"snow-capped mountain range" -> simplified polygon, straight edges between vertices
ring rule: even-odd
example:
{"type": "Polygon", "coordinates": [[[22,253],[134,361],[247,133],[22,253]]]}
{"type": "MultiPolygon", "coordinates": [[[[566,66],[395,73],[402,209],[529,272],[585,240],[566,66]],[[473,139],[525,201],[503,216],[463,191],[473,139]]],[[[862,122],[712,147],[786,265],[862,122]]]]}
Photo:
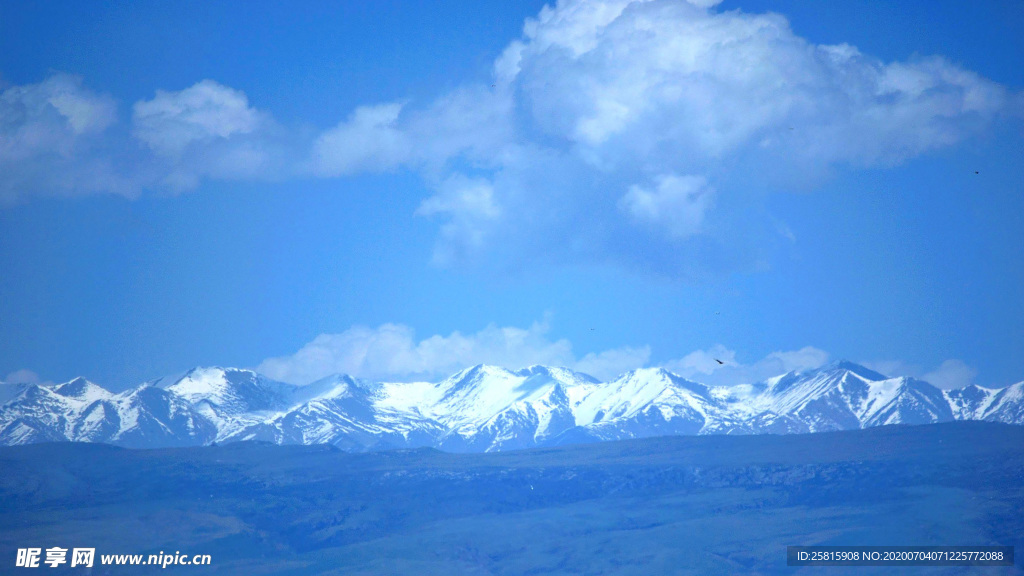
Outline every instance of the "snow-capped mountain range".
{"type": "Polygon", "coordinates": [[[440,382],[375,382],[338,375],[301,387],[274,381],[249,370],[229,368],[196,368],[182,375],[155,380],[116,394],[82,378],[56,385],[0,385],[0,444],[9,445],[51,441],[103,442],[132,447],[182,446],[246,440],[309,444],[328,443],[353,451],[429,446],[451,451],[478,452],[661,435],[795,433],[856,429],[897,423],[920,424],[958,420],[982,420],[1024,425],[1024,381],[998,390],[973,386],[946,391],[914,378],[890,378],[850,362],[838,362],[812,371],[787,373],[759,383],[729,387],[700,385],[658,367],[631,371],[608,383],[565,368],[535,366],[515,371],[484,365],[467,368],[440,382]]]}

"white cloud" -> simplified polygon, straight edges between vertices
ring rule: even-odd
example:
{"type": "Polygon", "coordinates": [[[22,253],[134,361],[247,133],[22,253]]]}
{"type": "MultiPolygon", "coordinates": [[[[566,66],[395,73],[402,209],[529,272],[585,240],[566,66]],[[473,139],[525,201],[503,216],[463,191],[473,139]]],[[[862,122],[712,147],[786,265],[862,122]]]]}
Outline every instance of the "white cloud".
{"type": "Polygon", "coordinates": [[[960,359],[946,359],[938,367],[926,372],[920,366],[900,361],[880,361],[865,363],[865,365],[881,373],[891,377],[906,376],[920,379],[943,389],[959,388],[973,384],[978,372],[960,359]]]}
{"type": "Polygon", "coordinates": [[[923,380],[939,388],[946,389],[961,388],[975,383],[977,371],[960,359],[947,359],[937,367],[927,371],[919,365],[898,360],[867,361],[861,364],[887,376],[894,377],[906,376],[923,380]]]}
{"type": "Polygon", "coordinates": [[[974,383],[974,380],[977,375],[977,371],[962,361],[957,359],[950,359],[945,361],[938,367],[934,370],[923,375],[922,379],[940,388],[945,389],[961,388],[974,383]]]}
{"type": "Polygon", "coordinates": [[[624,373],[644,366],[648,364],[651,353],[650,346],[632,347],[627,346],[596,353],[589,353],[570,366],[574,369],[593,376],[603,381],[609,381],[624,373]]]}
{"type": "Polygon", "coordinates": [[[133,197],[146,189],[170,188],[177,191],[196,187],[205,177],[225,179],[272,178],[292,172],[299,150],[290,151],[295,139],[277,128],[268,116],[249,106],[246,94],[207,79],[181,91],[157,90],[154,98],[135,103],[129,131],[110,129],[117,121],[117,108],[112,98],[85,89],[80,78],[57,73],[41,83],[12,87],[0,93],[0,202],[31,195],[67,195],[113,193],[133,197]]]}
{"type": "Polygon", "coordinates": [[[699,176],[678,176],[669,174],[656,177],[654,187],[649,188],[634,184],[620,201],[620,206],[624,209],[638,222],[664,228],[673,238],[683,238],[699,233],[706,212],[710,206],[714,191],[706,187],[706,178],[699,176]]]}
{"type": "Polygon", "coordinates": [[[792,371],[804,371],[821,367],[829,361],[829,355],[825,351],[809,346],[793,351],[776,351],[751,364],[742,364],[736,360],[736,352],[718,344],[707,350],[697,350],[679,359],[663,363],[664,367],[687,378],[711,385],[733,385],[759,382],[771,377],[792,371]]]}
{"type": "Polygon", "coordinates": [[[341,333],[320,335],[292,355],[264,360],[256,369],[267,376],[288,382],[306,384],[331,374],[340,373],[385,380],[434,379],[446,377],[459,370],[475,364],[491,364],[514,369],[536,364],[571,367],[585,372],[592,369],[602,376],[643,365],[650,352],[646,349],[623,348],[587,355],[577,363],[570,344],[566,339],[552,340],[547,337],[548,323],[535,323],[528,328],[489,326],[474,334],[453,333],[447,336],[435,335],[418,341],[412,328],[399,324],[386,324],[376,328],[356,326],[341,333]]]}
{"type": "Polygon", "coordinates": [[[488,226],[501,215],[501,211],[494,201],[494,188],[491,182],[480,179],[471,179],[458,174],[452,176],[438,186],[434,195],[424,200],[415,213],[422,216],[449,215],[449,220],[442,226],[441,235],[444,240],[435,247],[434,258],[436,263],[446,264],[456,260],[461,260],[480,251],[484,245],[488,226]]]}
{"type": "MultiPolygon", "coordinates": [[[[342,373],[371,379],[399,381],[421,379],[438,380],[475,364],[490,364],[515,369],[536,364],[567,367],[594,376],[603,381],[610,381],[628,371],[650,365],[650,346],[627,346],[576,356],[569,340],[549,338],[550,325],[546,322],[536,322],[527,328],[489,326],[473,334],[454,333],[418,339],[411,327],[400,324],[385,324],[375,328],[356,326],[340,333],[321,334],[291,355],[266,359],[255,370],[286,383],[306,384],[332,374],[342,373]]],[[[708,349],[693,351],[677,359],[659,363],[661,367],[689,379],[706,384],[728,386],[755,383],[789,372],[801,372],[819,368],[831,361],[828,353],[810,345],[796,350],[776,351],[749,363],[740,362],[735,351],[717,343],[708,349]]],[[[976,371],[959,360],[950,359],[925,375],[913,365],[900,361],[862,362],[864,366],[889,377],[908,376],[922,379],[942,389],[959,388],[973,383],[976,371]]],[[[30,378],[37,378],[30,372],[20,370],[30,378]]],[[[8,382],[18,378],[8,374],[8,382]]]]}
{"type": "Polygon", "coordinates": [[[75,135],[102,131],[115,122],[116,118],[116,107],[110,98],[89,93],[82,90],[78,79],[59,75],[53,77],[37,87],[49,92],[45,101],[55,109],[66,121],[75,135]]]}
{"type": "Polygon", "coordinates": [[[103,131],[116,121],[116,104],[107,96],[97,94],[84,88],[80,77],[64,74],[56,74],[41,83],[9,87],[0,94],[0,127],[0,152],[5,158],[14,153],[30,154],[40,151],[66,151],[68,137],[103,131]]]}
{"type": "MultiPolygon", "coordinates": [[[[400,324],[385,324],[376,328],[355,326],[341,333],[321,334],[291,355],[266,359],[255,369],[271,378],[298,384],[306,384],[332,374],[340,373],[381,380],[441,379],[472,365],[487,364],[516,369],[536,364],[567,367],[594,376],[603,381],[610,381],[628,371],[646,366],[650,363],[651,350],[649,346],[627,346],[586,354],[578,359],[569,340],[549,338],[550,325],[546,321],[533,323],[529,328],[489,326],[473,334],[454,333],[418,339],[411,327],[400,324]]],[[[665,368],[685,377],[706,383],[728,385],[756,382],[790,371],[799,371],[817,368],[828,362],[828,354],[811,346],[799,350],[774,352],[751,364],[737,362],[736,352],[717,344],[707,350],[693,351],[680,359],[660,364],[665,368]]]]}
{"type": "Polygon", "coordinates": [[[196,188],[204,178],[227,179],[269,179],[296,172],[296,153],[288,151],[290,137],[277,127],[270,116],[250,106],[245,93],[210,80],[204,80],[180,91],[157,90],[153,99],[136,102],[133,107],[132,134],[154,152],[154,157],[148,158],[145,168],[134,173],[150,187],[163,187],[178,191],[196,188]]]}
{"type": "Polygon", "coordinates": [[[601,2],[567,1],[528,24],[519,54],[519,83],[530,120],[547,133],[570,139],[598,157],[627,154],[636,159],[655,153],[663,168],[678,170],[679,164],[698,167],[721,161],[724,156],[761,143],[790,156],[822,162],[886,162],[952,143],[970,132],[975,121],[990,118],[1005,104],[1005,89],[938,58],[885,64],[847,45],[817,46],[794,34],[785,18],[772,14],[718,13],[679,2],[601,2]]]}
{"type": "MultiPolygon", "coordinates": [[[[679,359],[663,363],[664,367],[683,376],[706,384],[729,385],[758,382],[791,371],[804,371],[818,368],[828,363],[830,358],[827,352],[811,346],[792,351],[776,351],[753,363],[745,364],[736,361],[736,352],[718,344],[706,350],[697,350],[679,359]],[[720,365],[715,358],[724,361],[720,365]]],[[[907,376],[923,380],[943,389],[961,388],[973,383],[978,372],[959,359],[949,359],[933,370],[926,372],[914,364],[899,360],[865,361],[860,364],[887,377],[907,376]]]]}
{"type": "Polygon", "coordinates": [[[911,376],[919,379],[923,372],[919,366],[900,360],[880,360],[876,361],[864,361],[859,363],[872,370],[888,377],[911,376]]]}
{"type": "Polygon", "coordinates": [[[21,369],[7,374],[0,382],[11,384],[37,384],[41,383],[40,377],[33,371],[26,369],[21,369]]]}
{"type": "Polygon", "coordinates": [[[707,350],[696,350],[679,359],[666,363],[665,367],[679,374],[689,378],[698,375],[710,375],[724,367],[739,367],[735,359],[736,353],[718,344],[707,350]]]}
{"type": "Polygon", "coordinates": [[[366,170],[386,170],[409,160],[411,156],[411,140],[409,136],[395,127],[403,105],[399,102],[379,105],[359,107],[343,122],[319,136],[313,146],[313,171],[320,176],[338,176],[366,170]]]}
{"type": "Polygon", "coordinates": [[[500,211],[493,201],[493,187],[488,181],[477,179],[470,179],[460,175],[455,175],[440,186],[438,193],[424,201],[417,210],[417,214],[428,216],[441,213],[463,213],[472,215],[476,218],[491,219],[500,215],[500,211]]]}
{"type": "MultiPolygon", "coordinates": [[[[886,64],[847,45],[815,45],[795,34],[781,15],[714,11],[715,1],[563,0],[526,22],[522,38],[511,42],[494,64],[495,86],[491,91],[467,85],[452,94],[475,94],[471,99],[445,96],[423,111],[411,111],[388,127],[411,138],[410,167],[431,159],[431,180],[442,182],[459,171],[492,181],[491,199],[499,206],[516,206],[486,222],[486,239],[478,234],[483,224],[472,204],[443,211],[454,225],[442,225],[438,253],[458,255],[466,244],[502,252],[523,251],[522,259],[561,252],[572,261],[589,251],[594,258],[613,256],[628,263],[652,253],[670,254],[660,266],[691,266],[697,254],[723,254],[706,246],[734,242],[760,215],[748,189],[768,190],[815,184],[835,166],[886,166],[959,141],[985,129],[1008,105],[1006,89],[938,57],[886,64]],[[618,240],[630,231],[622,223],[651,225],[666,233],[625,246],[618,240]],[[454,118],[488,118],[469,131],[454,118]],[[560,244],[543,241],[553,236],[565,238],[560,244]],[[691,252],[677,248],[700,243],[691,252]]],[[[771,235],[785,230],[785,223],[769,222],[763,226],[771,235]]]]}
{"type": "Polygon", "coordinates": [[[778,374],[793,371],[802,371],[817,368],[827,363],[829,359],[828,353],[808,345],[798,350],[792,351],[776,351],[766,356],[758,365],[773,370],[778,374]]]}
{"type": "Polygon", "coordinates": [[[417,212],[439,218],[436,262],[488,261],[480,256],[495,252],[500,260],[612,261],[656,273],[682,276],[754,266],[773,245],[764,238],[786,236],[786,224],[769,220],[761,207],[763,195],[781,189],[813,187],[837,167],[889,166],[986,131],[1020,96],[939,56],[886,63],[846,44],[817,45],[797,35],[783,16],[716,10],[716,0],[561,0],[525,22],[522,37],[512,40],[494,63],[494,80],[463,85],[421,105],[391,102],[357,106],[344,121],[319,133],[279,126],[238,90],[207,79],[180,91],[161,91],[132,107],[131,138],[106,130],[116,119],[114,102],[82,88],[80,80],[59,74],[40,84],[8,88],[0,98],[0,199],[26,194],[114,192],[131,196],[146,188],[189,189],[208,179],[268,179],[311,175],[330,177],[405,167],[419,172],[434,191],[417,212]],[[662,232],[635,238],[636,225],[662,232]]]}
{"type": "Polygon", "coordinates": [[[130,187],[116,176],[109,163],[96,156],[104,133],[116,120],[116,105],[110,97],[93,92],[83,87],[81,77],[57,73],[40,83],[9,87],[0,93],[0,203],[9,202],[18,197],[30,194],[70,194],[82,191],[110,191],[130,195],[130,187]]]}
{"type": "Polygon", "coordinates": [[[192,143],[231,138],[235,135],[252,133],[259,125],[259,113],[249,106],[247,97],[243,93],[210,80],[204,80],[184,90],[172,92],[157,89],[154,99],[136,102],[133,108],[133,134],[159,154],[179,155],[192,143]]]}

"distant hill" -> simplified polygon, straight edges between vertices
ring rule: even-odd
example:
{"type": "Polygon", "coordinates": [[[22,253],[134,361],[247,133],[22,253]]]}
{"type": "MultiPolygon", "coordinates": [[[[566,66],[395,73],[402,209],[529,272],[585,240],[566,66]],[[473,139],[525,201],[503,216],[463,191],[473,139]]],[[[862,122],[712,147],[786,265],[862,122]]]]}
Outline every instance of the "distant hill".
{"type": "MultiPolygon", "coordinates": [[[[452,454],[428,448],[353,454],[331,446],[282,446],[261,442],[241,442],[215,446],[138,450],[86,443],[50,443],[0,448],[0,558],[13,562],[16,547],[95,546],[98,554],[175,552],[211,554],[211,568],[173,567],[178,572],[225,574],[645,574],[793,574],[785,565],[786,545],[999,545],[1024,546],[1024,427],[980,422],[954,422],[919,426],[883,426],[865,430],[794,435],[704,436],[661,437],[487,454],[452,454]]],[[[1021,574],[1019,567],[984,568],[985,575],[1021,574]]],[[[963,574],[962,568],[929,568],[914,573],[963,574]]],[[[813,574],[847,574],[851,568],[814,568],[813,574]]],[[[169,573],[138,568],[112,574],[169,573]]],[[[81,569],[45,569],[46,573],[81,573],[81,569]]],[[[857,567],[857,573],[885,573],[857,567]]]]}

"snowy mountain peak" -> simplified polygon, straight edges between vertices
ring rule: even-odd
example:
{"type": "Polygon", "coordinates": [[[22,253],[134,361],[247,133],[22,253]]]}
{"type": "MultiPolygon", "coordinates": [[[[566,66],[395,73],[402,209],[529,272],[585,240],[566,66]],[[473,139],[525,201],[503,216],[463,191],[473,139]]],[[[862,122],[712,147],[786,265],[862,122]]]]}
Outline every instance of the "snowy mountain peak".
{"type": "Polygon", "coordinates": [[[229,415],[255,411],[270,410],[286,407],[296,387],[292,385],[276,382],[250,370],[215,367],[197,367],[187,372],[180,379],[166,385],[166,390],[180,396],[193,405],[204,404],[219,415],[229,415]]]}
{"type": "Polygon", "coordinates": [[[333,374],[304,386],[296,387],[289,398],[292,405],[297,405],[317,399],[339,398],[357,395],[365,396],[380,388],[380,384],[354,378],[346,374],[333,374]]]}
{"type": "Polygon", "coordinates": [[[89,381],[83,377],[78,377],[70,381],[57,386],[52,390],[64,397],[87,401],[110,398],[114,394],[96,384],[89,381]]]}
{"type": "Polygon", "coordinates": [[[669,378],[675,375],[663,367],[648,367],[646,368],[639,368],[629,371],[620,377],[619,379],[635,378],[669,378]]]}
{"type": "Polygon", "coordinates": [[[0,382],[0,405],[6,404],[23,394],[27,388],[36,384],[22,383],[0,382]]]}
{"type": "Polygon", "coordinates": [[[460,371],[448,379],[455,380],[477,380],[493,376],[504,377],[510,375],[514,375],[514,373],[503,367],[485,364],[479,364],[460,371]]]}
{"type": "Polygon", "coordinates": [[[688,380],[662,367],[656,367],[652,368],[644,368],[636,369],[626,373],[614,382],[629,382],[644,383],[644,385],[654,384],[660,386],[671,386],[686,389],[702,395],[708,395],[708,388],[703,384],[688,380]]]}
{"type": "Polygon", "coordinates": [[[1024,423],[1024,381],[1018,383],[994,392],[990,405],[984,415],[984,419],[1008,423],[1024,423]]]}
{"type": "Polygon", "coordinates": [[[548,367],[540,365],[533,365],[514,371],[514,374],[520,376],[549,375],[554,370],[558,370],[558,368],[548,367]]]}
{"type": "Polygon", "coordinates": [[[539,365],[534,365],[514,372],[517,376],[536,377],[547,377],[563,384],[570,385],[585,383],[600,383],[597,379],[587,374],[564,367],[551,367],[539,365]]]}
{"type": "Polygon", "coordinates": [[[850,372],[864,379],[875,381],[888,379],[888,377],[861,365],[855,363],[847,360],[839,360],[824,366],[821,370],[850,372]]]}
{"type": "Polygon", "coordinates": [[[500,367],[480,364],[460,371],[441,382],[439,386],[444,392],[444,399],[452,401],[457,398],[470,394],[480,394],[480,388],[494,389],[498,387],[507,388],[511,381],[520,381],[524,378],[508,370],[500,367]]]}

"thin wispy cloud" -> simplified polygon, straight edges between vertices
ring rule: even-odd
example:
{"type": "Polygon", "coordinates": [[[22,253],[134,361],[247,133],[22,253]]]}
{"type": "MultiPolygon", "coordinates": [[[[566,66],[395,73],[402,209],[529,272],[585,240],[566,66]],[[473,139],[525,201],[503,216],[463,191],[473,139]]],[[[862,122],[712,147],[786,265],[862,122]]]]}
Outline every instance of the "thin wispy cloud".
{"type": "Polygon", "coordinates": [[[0,380],[0,382],[11,384],[38,384],[43,383],[39,376],[33,371],[26,369],[21,369],[9,373],[0,380]]]}
{"type": "Polygon", "coordinates": [[[9,87],[0,91],[0,203],[22,196],[38,194],[57,195],[72,195],[88,193],[108,193],[131,194],[137,190],[131,181],[120,174],[113,156],[109,153],[106,132],[117,120],[117,106],[113,98],[85,88],[80,77],[57,73],[40,83],[9,87]]]}
{"type": "Polygon", "coordinates": [[[948,389],[959,388],[973,384],[978,371],[958,359],[951,359],[943,361],[937,368],[924,374],[921,378],[941,388],[948,389]]]}
{"type": "Polygon", "coordinates": [[[906,376],[924,380],[942,389],[948,389],[961,388],[975,383],[978,371],[960,359],[947,359],[932,369],[923,368],[919,365],[899,360],[865,361],[864,365],[883,374],[895,377],[900,376],[906,376]]]}

